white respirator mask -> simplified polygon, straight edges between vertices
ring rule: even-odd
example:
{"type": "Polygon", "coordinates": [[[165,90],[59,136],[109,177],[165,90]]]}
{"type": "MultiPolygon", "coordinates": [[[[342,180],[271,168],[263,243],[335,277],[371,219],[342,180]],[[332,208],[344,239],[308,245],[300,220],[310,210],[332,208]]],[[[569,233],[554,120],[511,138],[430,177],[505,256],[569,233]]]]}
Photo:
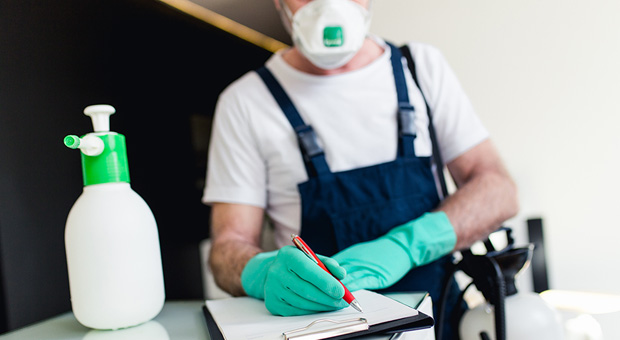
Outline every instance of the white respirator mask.
{"type": "Polygon", "coordinates": [[[361,48],[367,35],[370,24],[370,11],[352,0],[314,0],[302,7],[293,15],[288,7],[280,0],[281,8],[281,13],[285,26],[291,35],[295,46],[299,49],[302,54],[316,66],[322,69],[333,69],[341,67],[351,60],[361,48]]]}

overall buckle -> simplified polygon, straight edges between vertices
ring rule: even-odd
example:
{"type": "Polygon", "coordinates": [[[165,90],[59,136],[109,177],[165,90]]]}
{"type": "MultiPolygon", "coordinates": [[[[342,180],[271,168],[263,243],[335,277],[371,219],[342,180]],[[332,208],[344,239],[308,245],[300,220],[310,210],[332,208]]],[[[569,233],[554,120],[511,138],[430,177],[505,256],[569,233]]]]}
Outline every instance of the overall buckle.
{"type": "Polygon", "coordinates": [[[407,103],[399,103],[398,115],[399,131],[400,136],[416,136],[415,115],[415,109],[411,104],[407,103]]]}
{"type": "Polygon", "coordinates": [[[308,125],[305,125],[295,129],[298,138],[298,142],[303,153],[308,159],[323,154],[323,149],[319,145],[317,136],[312,127],[308,125]]]}

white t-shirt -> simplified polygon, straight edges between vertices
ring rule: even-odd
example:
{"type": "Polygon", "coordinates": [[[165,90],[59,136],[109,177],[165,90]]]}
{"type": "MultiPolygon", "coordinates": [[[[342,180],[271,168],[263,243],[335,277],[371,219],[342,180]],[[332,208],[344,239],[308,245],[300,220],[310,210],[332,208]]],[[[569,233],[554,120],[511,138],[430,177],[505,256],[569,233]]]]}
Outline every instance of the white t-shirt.
{"type": "MultiPolygon", "coordinates": [[[[264,208],[275,226],[276,246],[290,245],[290,233],[300,233],[301,214],[300,197],[297,186],[308,178],[293,128],[269,91],[256,72],[249,72],[229,86],[220,96],[216,109],[210,145],[206,185],[203,199],[204,203],[220,202],[245,204],[264,208]]],[[[305,122],[313,127],[324,150],[327,162],[333,173],[395,160],[397,149],[397,99],[389,48],[382,40],[376,39],[386,50],[379,58],[363,68],[347,73],[328,76],[317,76],[301,72],[288,65],[277,52],[265,63],[289,96],[305,122]]],[[[479,120],[453,72],[440,52],[431,46],[419,43],[410,43],[420,83],[430,106],[440,148],[446,164],[487,138],[488,133],[479,120]]],[[[414,144],[416,156],[430,156],[432,151],[428,127],[428,118],[424,101],[407,68],[405,70],[410,99],[416,111],[415,124],[418,132],[414,144]]]]}

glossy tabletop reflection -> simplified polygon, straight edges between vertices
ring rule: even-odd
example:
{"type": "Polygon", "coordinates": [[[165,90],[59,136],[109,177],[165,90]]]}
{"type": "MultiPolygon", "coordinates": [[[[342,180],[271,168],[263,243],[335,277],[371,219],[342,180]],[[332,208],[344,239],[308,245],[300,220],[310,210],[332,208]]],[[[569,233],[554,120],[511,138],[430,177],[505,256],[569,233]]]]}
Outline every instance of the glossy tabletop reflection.
{"type": "MultiPolygon", "coordinates": [[[[35,339],[40,340],[210,340],[202,309],[205,303],[202,299],[193,301],[167,301],[159,315],[152,320],[141,325],[125,329],[110,331],[93,330],[83,326],[77,321],[72,312],[68,312],[60,315],[14,331],[0,335],[0,340],[31,340],[35,339]]],[[[432,305],[426,293],[409,293],[395,294],[385,294],[411,307],[417,308],[432,316],[432,305]]],[[[401,339],[424,340],[434,340],[434,335],[431,329],[409,333],[401,339]]],[[[363,340],[383,340],[391,337],[383,335],[362,337],[363,340]]]]}
{"type": "Polygon", "coordinates": [[[65,313],[33,325],[1,335],[0,339],[5,340],[29,339],[54,340],[123,340],[127,339],[138,340],[178,340],[209,340],[202,310],[205,301],[171,301],[166,303],[160,314],[153,320],[138,326],[114,331],[102,331],[86,328],[79,323],[71,312],[65,313]]]}

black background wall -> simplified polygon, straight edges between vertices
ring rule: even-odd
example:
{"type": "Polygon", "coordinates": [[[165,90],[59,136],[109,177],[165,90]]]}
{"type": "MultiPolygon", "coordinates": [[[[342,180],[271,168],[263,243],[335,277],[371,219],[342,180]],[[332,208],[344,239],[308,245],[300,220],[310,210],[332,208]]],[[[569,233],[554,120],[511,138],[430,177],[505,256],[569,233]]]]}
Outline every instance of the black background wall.
{"type": "Polygon", "coordinates": [[[162,251],[167,299],[203,298],[198,243],[208,236],[208,208],[200,203],[205,167],[208,126],[218,93],[233,80],[264,62],[270,53],[175,11],[154,0],[58,0],[54,1],[0,0],[0,331],[10,330],[71,309],[64,249],[64,225],[68,212],[82,190],[79,153],[63,147],[62,138],[68,134],[83,134],[93,130],[89,118],[81,113],[87,105],[106,103],[116,107],[117,113],[111,117],[111,129],[126,135],[132,188],[142,196],[150,206],[158,222],[162,251]]]}

